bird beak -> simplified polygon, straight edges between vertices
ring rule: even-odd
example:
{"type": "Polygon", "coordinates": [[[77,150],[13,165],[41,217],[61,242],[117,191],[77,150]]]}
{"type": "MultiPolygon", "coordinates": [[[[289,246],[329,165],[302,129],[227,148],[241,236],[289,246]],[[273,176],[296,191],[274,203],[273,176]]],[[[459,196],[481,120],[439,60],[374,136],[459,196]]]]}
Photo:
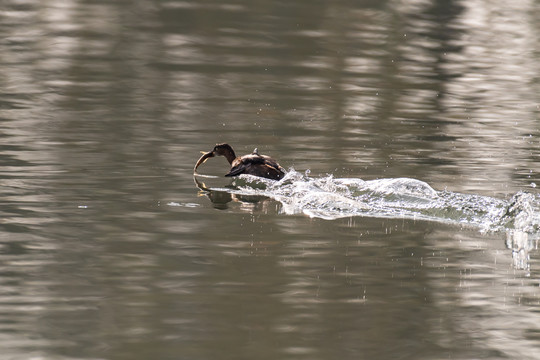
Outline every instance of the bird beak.
{"type": "Polygon", "coordinates": [[[196,164],[194,168],[194,173],[196,172],[197,168],[209,158],[216,156],[214,155],[216,154],[212,151],[206,153],[202,152],[203,154],[199,159],[196,164]]]}

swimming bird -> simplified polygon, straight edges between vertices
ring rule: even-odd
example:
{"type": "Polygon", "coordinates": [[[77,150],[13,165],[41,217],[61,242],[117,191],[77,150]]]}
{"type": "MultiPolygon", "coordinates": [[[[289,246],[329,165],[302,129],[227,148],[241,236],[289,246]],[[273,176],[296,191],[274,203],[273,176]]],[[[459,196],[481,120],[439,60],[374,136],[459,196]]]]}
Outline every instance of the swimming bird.
{"type": "Polygon", "coordinates": [[[276,180],[282,179],[286,172],[277,162],[277,161],[268,156],[259,154],[257,148],[250,154],[239,157],[236,157],[235,152],[229,144],[223,143],[221,144],[216,144],[212,151],[203,154],[197,162],[194,168],[194,173],[196,172],[197,168],[209,158],[217,156],[224,156],[231,166],[230,171],[224,175],[228,177],[237,176],[241,174],[246,174],[276,180]]]}

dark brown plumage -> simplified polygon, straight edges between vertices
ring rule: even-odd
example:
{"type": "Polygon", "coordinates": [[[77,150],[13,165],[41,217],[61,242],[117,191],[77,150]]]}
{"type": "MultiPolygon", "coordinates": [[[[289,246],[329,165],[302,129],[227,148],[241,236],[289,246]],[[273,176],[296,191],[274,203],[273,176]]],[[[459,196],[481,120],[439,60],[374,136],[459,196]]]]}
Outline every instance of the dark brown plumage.
{"type": "Polygon", "coordinates": [[[194,167],[194,172],[196,172],[197,168],[209,158],[217,156],[224,156],[228,161],[231,166],[230,171],[224,176],[237,176],[241,174],[245,174],[277,180],[281,179],[285,175],[285,171],[277,162],[277,161],[265,155],[259,155],[257,149],[254,150],[252,154],[245,155],[240,157],[236,157],[235,153],[231,146],[225,143],[223,144],[217,144],[212,151],[203,154],[194,167]]]}

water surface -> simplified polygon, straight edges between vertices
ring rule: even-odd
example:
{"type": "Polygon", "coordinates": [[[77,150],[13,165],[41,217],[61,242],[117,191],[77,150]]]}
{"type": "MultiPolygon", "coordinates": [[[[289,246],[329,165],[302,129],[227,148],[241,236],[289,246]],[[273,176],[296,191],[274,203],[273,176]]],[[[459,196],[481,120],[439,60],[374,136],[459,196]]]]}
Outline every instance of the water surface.
{"type": "MultiPolygon", "coordinates": [[[[509,359],[536,359],[540,349],[538,223],[539,144],[539,4],[528,1],[486,4],[479,1],[157,1],[45,1],[5,0],[0,10],[0,177],[1,181],[0,264],[0,348],[7,359],[49,358],[62,359],[337,359],[509,359]],[[199,189],[191,172],[201,150],[208,151],[218,142],[229,142],[239,154],[258,150],[275,157],[291,172],[287,181],[269,186],[248,179],[202,178],[207,190],[199,189]]],[[[228,171],[224,158],[210,159],[199,171],[219,177],[228,171]]]]}

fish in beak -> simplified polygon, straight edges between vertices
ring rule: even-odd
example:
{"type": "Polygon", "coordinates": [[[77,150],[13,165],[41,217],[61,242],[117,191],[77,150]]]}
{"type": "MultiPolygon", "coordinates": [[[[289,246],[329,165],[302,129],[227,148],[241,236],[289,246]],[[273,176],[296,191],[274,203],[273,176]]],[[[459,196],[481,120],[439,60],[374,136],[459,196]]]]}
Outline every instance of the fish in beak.
{"type": "Polygon", "coordinates": [[[216,156],[214,151],[206,152],[206,153],[201,151],[202,155],[197,162],[194,168],[194,173],[196,173],[197,168],[209,158],[216,156]]]}

